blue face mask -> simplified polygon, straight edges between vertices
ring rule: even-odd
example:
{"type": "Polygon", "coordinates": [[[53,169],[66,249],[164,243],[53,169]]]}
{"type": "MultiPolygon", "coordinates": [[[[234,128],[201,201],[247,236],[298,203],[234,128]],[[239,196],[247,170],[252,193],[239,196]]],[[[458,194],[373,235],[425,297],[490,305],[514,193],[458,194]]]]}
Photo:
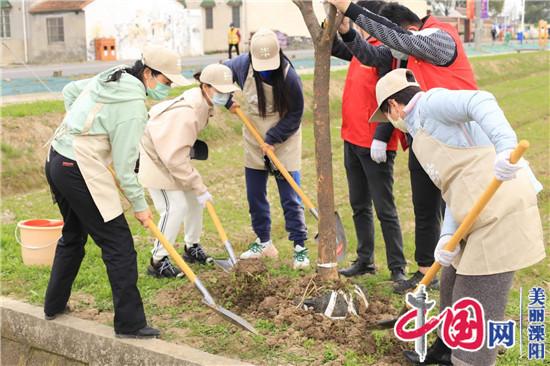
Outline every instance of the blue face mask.
{"type": "Polygon", "coordinates": [[[213,95],[212,99],[212,103],[219,106],[225,106],[229,100],[231,96],[231,93],[217,93],[217,92],[213,95]]]}
{"type": "Polygon", "coordinates": [[[165,99],[168,95],[170,90],[170,87],[158,81],[157,80],[157,84],[154,89],[148,88],[147,89],[147,93],[152,99],[159,100],[165,99]]]}
{"type": "Polygon", "coordinates": [[[262,79],[266,80],[270,80],[273,72],[273,70],[269,70],[265,71],[260,71],[259,73],[262,79]]]}

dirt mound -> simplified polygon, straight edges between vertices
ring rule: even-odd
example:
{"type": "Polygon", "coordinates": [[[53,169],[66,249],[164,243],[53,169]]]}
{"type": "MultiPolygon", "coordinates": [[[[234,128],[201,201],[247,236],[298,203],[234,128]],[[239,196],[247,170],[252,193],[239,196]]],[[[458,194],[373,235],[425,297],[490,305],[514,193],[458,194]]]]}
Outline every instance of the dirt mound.
{"type": "MultiPolygon", "coordinates": [[[[366,293],[369,303],[369,308],[362,312],[363,316],[355,317],[350,316],[343,320],[332,320],[311,310],[304,310],[302,305],[305,298],[319,296],[331,290],[341,290],[349,292],[354,283],[347,279],[328,282],[321,281],[314,275],[307,275],[297,278],[271,276],[265,264],[260,260],[245,260],[238,263],[234,271],[230,273],[205,274],[204,281],[216,299],[222,299],[232,306],[229,309],[250,320],[266,320],[272,322],[276,327],[287,329],[284,333],[261,332],[267,337],[266,342],[271,346],[287,347],[298,339],[308,338],[324,342],[328,341],[351,348],[360,354],[372,354],[376,352],[378,342],[367,328],[380,320],[388,318],[397,314],[389,299],[375,298],[366,293]],[[215,275],[216,281],[210,281],[215,275]]],[[[393,342],[396,355],[402,351],[397,342],[393,342]]],[[[385,343],[392,342],[389,333],[385,343]]]]}

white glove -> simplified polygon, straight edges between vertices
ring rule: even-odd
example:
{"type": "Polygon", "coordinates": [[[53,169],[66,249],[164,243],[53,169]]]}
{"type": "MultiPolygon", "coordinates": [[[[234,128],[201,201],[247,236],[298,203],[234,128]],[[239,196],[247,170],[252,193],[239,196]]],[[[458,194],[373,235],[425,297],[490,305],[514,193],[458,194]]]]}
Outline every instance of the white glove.
{"type": "Polygon", "coordinates": [[[450,266],[454,259],[459,253],[461,249],[461,245],[458,245],[453,252],[448,251],[443,249],[447,243],[448,243],[452,236],[452,235],[447,234],[442,236],[439,240],[435,249],[434,256],[436,261],[440,263],[444,267],[450,266]]]}
{"type": "Polygon", "coordinates": [[[386,147],[387,149],[387,143],[374,139],[372,142],[370,150],[371,158],[373,161],[379,164],[383,162],[385,163],[387,160],[386,147]]]}
{"type": "Polygon", "coordinates": [[[495,175],[498,180],[503,181],[514,179],[516,176],[517,171],[521,169],[525,164],[520,161],[516,164],[510,164],[510,155],[513,150],[506,150],[496,155],[494,166],[495,175]]]}
{"type": "Polygon", "coordinates": [[[213,201],[213,198],[211,194],[207,191],[201,194],[202,195],[197,196],[197,199],[199,203],[203,208],[206,207],[206,202],[209,201],[213,201]]]}

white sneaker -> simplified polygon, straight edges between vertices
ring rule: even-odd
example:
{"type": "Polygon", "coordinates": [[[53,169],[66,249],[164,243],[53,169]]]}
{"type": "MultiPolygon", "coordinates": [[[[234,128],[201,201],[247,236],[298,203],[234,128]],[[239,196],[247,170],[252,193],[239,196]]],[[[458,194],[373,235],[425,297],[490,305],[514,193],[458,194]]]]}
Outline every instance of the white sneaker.
{"type": "Polygon", "coordinates": [[[246,260],[247,259],[256,259],[264,257],[274,258],[278,258],[278,252],[270,240],[267,242],[262,243],[258,237],[255,242],[251,243],[247,251],[246,251],[240,255],[240,259],[246,260]]]}
{"type": "Polygon", "coordinates": [[[309,268],[310,264],[310,261],[308,257],[308,249],[299,245],[297,245],[294,249],[294,255],[293,267],[296,271],[297,268],[298,270],[301,269],[309,268]]]}

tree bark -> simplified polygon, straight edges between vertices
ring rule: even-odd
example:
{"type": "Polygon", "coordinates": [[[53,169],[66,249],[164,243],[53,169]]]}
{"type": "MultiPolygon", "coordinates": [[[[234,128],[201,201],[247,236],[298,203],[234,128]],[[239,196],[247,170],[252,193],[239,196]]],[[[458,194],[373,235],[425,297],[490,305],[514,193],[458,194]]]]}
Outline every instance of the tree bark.
{"type": "Polygon", "coordinates": [[[317,178],[317,195],[319,220],[318,265],[318,273],[321,279],[327,280],[339,278],[337,268],[329,265],[336,263],[336,231],[332,160],[331,136],[330,131],[330,102],[329,98],[330,76],[330,61],[332,44],[336,31],[336,10],[332,5],[324,29],[319,26],[311,1],[303,1],[293,0],[300,10],[311,35],[315,51],[314,88],[313,112],[317,178]]]}

